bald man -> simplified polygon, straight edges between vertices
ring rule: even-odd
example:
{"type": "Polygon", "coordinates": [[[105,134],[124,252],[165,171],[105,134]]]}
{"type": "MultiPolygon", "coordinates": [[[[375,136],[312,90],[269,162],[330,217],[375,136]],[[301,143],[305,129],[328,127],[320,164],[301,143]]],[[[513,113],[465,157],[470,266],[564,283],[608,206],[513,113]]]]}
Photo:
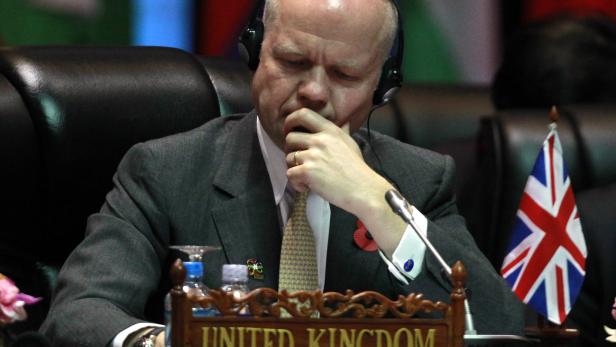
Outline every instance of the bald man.
{"type": "MultiPolygon", "coordinates": [[[[369,115],[373,94],[396,33],[397,15],[395,7],[387,0],[274,0],[266,2],[264,39],[252,85],[255,110],[251,113],[217,119],[189,132],[141,144],[129,150],[114,177],[114,186],[99,213],[89,217],[85,240],[68,259],[60,274],[56,295],[43,331],[56,345],[130,346],[142,344],[140,336],[148,335],[161,315],[160,299],[169,288],[170,244],[219,245],[223,251],[206,255],[205,283],[210,287],[220,287],[220,266],[225,263],[245,263],[249,259],[258,259],[265,271],[263,279],[251,279],[248,286],[277,288],[282,235],[296,192],[309,191],[306,210],[315,239],[319,288],[325,291],[376,290],[390,297],[421,291],[430,299],[448,302],[451,285],[417,236],[392,212],[383,197],[387,191],[396,188],[413,203],[413,216],[422,230],[450,264],[461,259],[469,270],[470,303],[479,333],[520,333],[522,328],[522,310],[511,292],[477,248],[457,211],[452,191],[454,168],[451,158],[407,145],[380,134],[360,129],[369,115]],[[360,219],[379,247],[374,253],[358,247],[352,239],[360,219]]],[[[161,347],[164,332],[151,338],[161,347]]]]}

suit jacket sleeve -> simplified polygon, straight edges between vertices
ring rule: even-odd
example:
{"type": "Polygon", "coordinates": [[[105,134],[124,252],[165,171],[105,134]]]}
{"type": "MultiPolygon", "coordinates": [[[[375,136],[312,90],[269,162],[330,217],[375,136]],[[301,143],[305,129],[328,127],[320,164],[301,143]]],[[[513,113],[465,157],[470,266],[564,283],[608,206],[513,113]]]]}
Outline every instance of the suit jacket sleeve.
{"type": "MultiPolygon", "coordinates": [[[[458,214],[453,192],[454,178],[454,165],[451,157],[445,156],[441,183],[436,193],[426,203],[425,210],[421,210],[429,220],[428,229],[428,238],[441,253],[447,263],[452,265],[459,260],[463,262],[468,272],[467,291],[470,306],[474,316],[475,326],[479,333],[486,334],[501,334],[506,333],[523,334],[523,307],[502,278],[495,270],[487,259],[477,247],[472,237],[466,228],[464,219],[458,214]]],[[[426,277],[432,276],[451,291],[451,285],[443,274],[442,268],[434,256],[426,252],[426,277]]]]}
{"type": "Polygon", "coordinates": [[[60,272],[54,300],[48,316],[41,329],[51,340],[53,345],[64,346],[103,346],[109,343],[117,333],[129,326],[144,320],[144,309],[147,300],[157,288],[161,273],[160,268],[166,253],[168,238],[168,223],[165,216],[156,176],[158,168],[148,166],[156,162],[149,159],[150,153],[144,145],[138,145],[130,150],[121,162],[113,179],[114,188],[107,196],[101,211],[89,218],[85,239],[69,257],[60,272]]]}
{"type": "MultiPolygon", "coordinates": [[[[476,330],[482,334],[523,334],[523,306],[476,245],[472,237],[466,228],[464,218],[458,214],[453,190],[454,186],[455,166],[451,157],[438,154],[387,139],[374,136],[371,145],[380,155],[378,160],[366,160],[379,163],[374,165],[396,184],[401,193],[428,218],[428,238],[450,266],[460,259],[468,271],[467,286],[467,294],[470,298],[469,303],[474,316],[476,330]]],[[[422,273],[405,287],[391,275],[391,282],[398,287],[397,292],[404,294],[415,292],[424,293],[428,299],[450,302],[449,296],[452,288],[447,276],[435,257],[427,250],[422,273]]]]}

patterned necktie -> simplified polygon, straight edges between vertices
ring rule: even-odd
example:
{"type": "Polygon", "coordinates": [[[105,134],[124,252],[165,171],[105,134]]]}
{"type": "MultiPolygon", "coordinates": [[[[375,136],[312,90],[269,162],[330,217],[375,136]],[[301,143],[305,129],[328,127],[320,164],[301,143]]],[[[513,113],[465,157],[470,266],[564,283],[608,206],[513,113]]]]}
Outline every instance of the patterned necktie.
{"type": "Polygon", "coordinates": [[[295,196],[293,211],[285,227],[283,236],[280,259],[279,280],[279,290],[285,289],[290,293],[296,291],[303,290],[312,291],[318,289],[318,274],[316,258],[316,249],[314,236],[307,219],[306,210],[306,203],[308,191],[301,193],[296,193],[295,196]]]}

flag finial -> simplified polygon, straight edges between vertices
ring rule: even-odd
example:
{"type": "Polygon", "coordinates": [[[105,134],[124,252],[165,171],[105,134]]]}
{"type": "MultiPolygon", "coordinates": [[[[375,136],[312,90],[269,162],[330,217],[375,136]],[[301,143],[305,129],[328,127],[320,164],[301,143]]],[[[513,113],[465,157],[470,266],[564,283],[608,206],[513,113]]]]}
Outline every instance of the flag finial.
{"type": "Polygon", "coordinates": [[[557,109],[555,105],[553,105],[550,110],[549,115],[550,120],[555,123],[558,122],[559,118],[559,114],[557,109]]]}

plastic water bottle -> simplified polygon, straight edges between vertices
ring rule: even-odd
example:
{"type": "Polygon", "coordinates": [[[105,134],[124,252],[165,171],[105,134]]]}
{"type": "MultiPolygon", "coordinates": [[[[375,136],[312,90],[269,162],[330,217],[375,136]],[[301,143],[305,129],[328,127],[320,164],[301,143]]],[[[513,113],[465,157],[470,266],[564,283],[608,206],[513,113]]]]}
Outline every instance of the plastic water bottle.
{"type": "MultiPolygon", "coordinates": [[[[182,288],[185,293],[194,295],[198,297],[206,295],[208,291],[207,286],[203,283],[204,269],[204,265],[202,261],[203,253],[219,249],[214,247],[204,246],[190,246],[171,246],[170,248],[179,250],[189,255],[189,261],[183,262],[186,272],[186,277],[182,288]]],[[[171,324],[172,306],[170,292],[165,296],[164,305],[165,335],[165,347],[171,347],[171,324]]],[[[208,317],[218,315],[218,311],[213,308],[203,308],[196,302],[192,309],[192,313],[194,317],[208,317]]]]}
{"type": "MultiPolygon", "coordinates": [[[[188,294],[198,298],[206,295],[208,291],[207,286],[202,282],[203,278],[204,268],[203,263],[199,261],[197,262],[189,261],[191,262],[184,262],[184,265],[187,271],[187,277],[183,285],[183,291],[188,294]]],[[[193,317],[207,317],[216,315],[216,310],[209,308],[204,308],[196,302],[192,309],[193,317]]]]}
{"type": "MultiPolygon", "coordinates": [[[[204,264],[200,261],[189,261],[183,263],[187,273],[182,289],[187,295],[191,295],[198,298],[206,295],[208,291],[207,287],[203,282],[204,264]]],[[[171,346],[171,313],[172,309],[171,304],[171,297],[170,293],[167,293],[164,304],[165,314],[165,346],[171,346]]],[[[218,315],[218,311],[213,308],[205,308],[196,302],[192,308],[193,317],[209,317],[218,315]]]]}
{"type": "MultiPolygon", "coordinates": [[[[223,285],[220,289],[225,292],[232,293],[233,297],[238,299],[249,292],[249,289],[247,285],[248,279],[248,269],[246,265],[236,264],[225,264],[223,266],[222,277],[223,285]]],[[[240,312],[241,315],[249,315],[248,307],[244,307],[240,312]]]]}

